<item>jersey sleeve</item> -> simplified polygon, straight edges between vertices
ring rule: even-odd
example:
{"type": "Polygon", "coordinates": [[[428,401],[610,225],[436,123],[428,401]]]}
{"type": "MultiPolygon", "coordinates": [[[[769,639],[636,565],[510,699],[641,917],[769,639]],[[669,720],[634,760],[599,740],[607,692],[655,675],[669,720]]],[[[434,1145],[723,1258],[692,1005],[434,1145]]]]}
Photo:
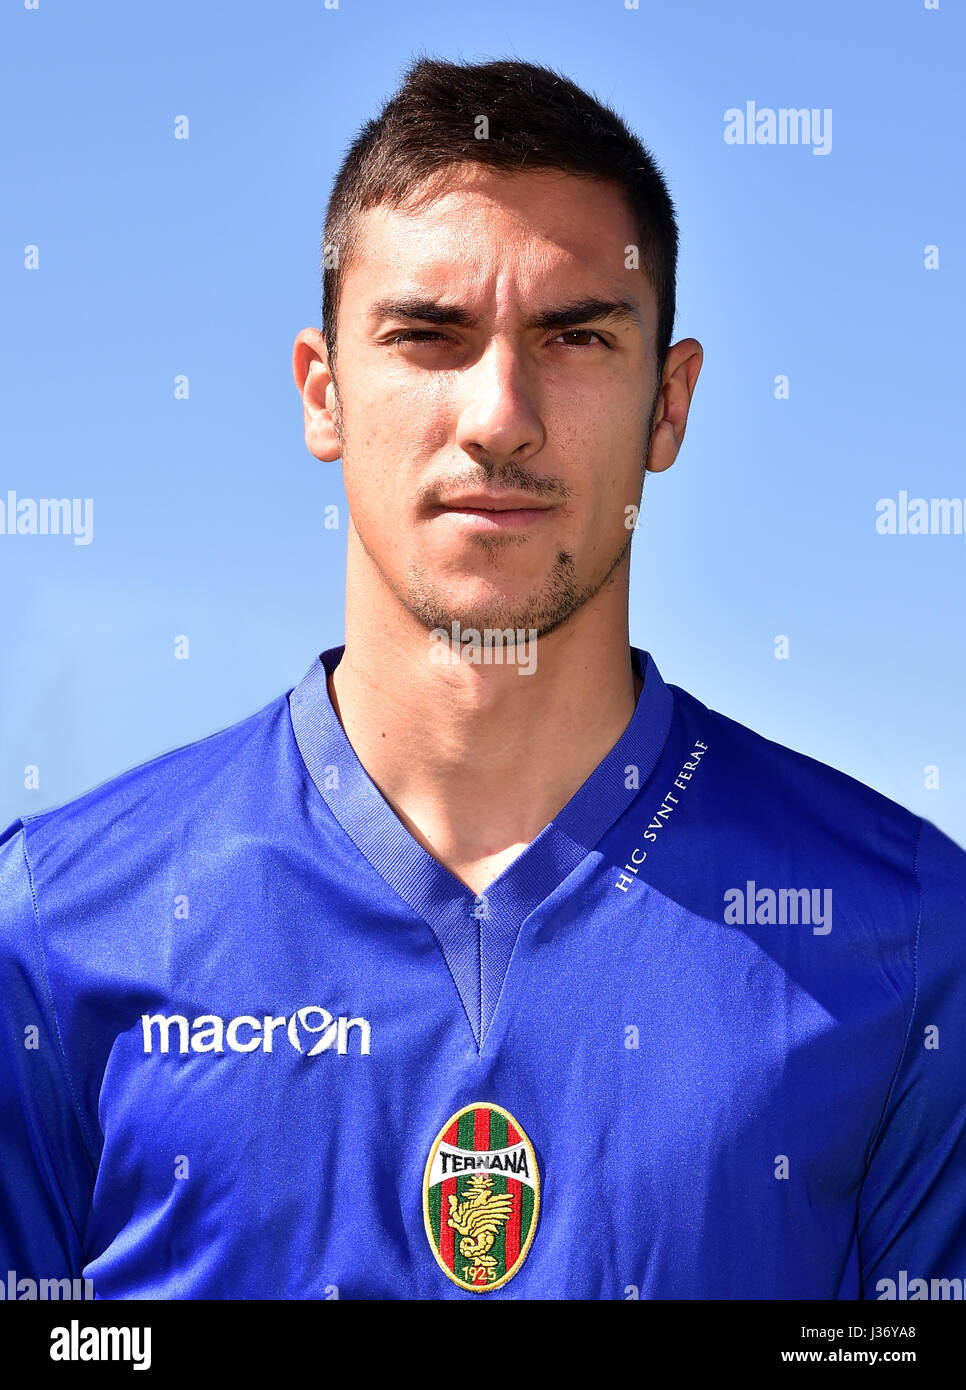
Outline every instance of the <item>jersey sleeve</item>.
{"type": "Polygon", "coordinates": [[[859,1203],[858,1231],[864,1299],[952,1296],[931,1281],[966,1281],[966,852],[929,822],[922,820],[916,858],[920,895],[914,947],[914,983],[909,1024],[901,1057],[869,1159],[859,1203]]]}
{"type": "Polygon", "coordinates": [[[24,826],[19,820],[0,836],[0,1272],[3,1279],[49,1279],[80,1278],[84,1261],[83,1230],[93,1188],[94,1170],[75,1108],[66,1057],[51,998],[33,881],[27,861],[24,826]]]}

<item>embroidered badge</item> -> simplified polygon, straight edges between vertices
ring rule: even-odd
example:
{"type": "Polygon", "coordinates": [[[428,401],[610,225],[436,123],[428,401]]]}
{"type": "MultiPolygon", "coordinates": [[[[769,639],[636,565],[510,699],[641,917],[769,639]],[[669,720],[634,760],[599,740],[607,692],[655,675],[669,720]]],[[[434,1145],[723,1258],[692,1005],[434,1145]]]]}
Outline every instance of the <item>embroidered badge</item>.
{"type": "Polygon", "coordinates": [[[423,1206],[426,1231],[434,1256],[447,1276],[462,1288],[475,1292],[489,1292],[506,1284],[519,1269],[530,1248],[536,1228],[540,1195],[539,1174],[533,1146],[525,1133],[509,1113],[493,1103],[478,1102],[462,1109],[443,1125],[430,1150],[423,1182],[423,1206]]]}

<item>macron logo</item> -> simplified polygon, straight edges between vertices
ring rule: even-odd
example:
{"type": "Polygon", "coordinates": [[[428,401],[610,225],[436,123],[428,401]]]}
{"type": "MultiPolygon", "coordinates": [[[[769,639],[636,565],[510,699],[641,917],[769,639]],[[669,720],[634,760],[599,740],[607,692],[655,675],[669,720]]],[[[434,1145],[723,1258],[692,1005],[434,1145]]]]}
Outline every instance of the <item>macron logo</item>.
{"type": "Polygon", "coordinates": [[[366,1018],[334,1017],[321,1006],[306,1006],[295,1011],[291,1017],[264,1015],[261,1019],[251,1015],[242,1015],[226,1020],[214,1015],[200,1015],[190,1023],[185,1015],[142,1014],[143,1048],[146,1054],[154,1053],[156,1042],[159,1053],[166,1054],[172,1051],[172,1034],[177,1037],[177,1053],[223,1053],[227,1050],[242,1054],[257,1052],[272,1053],[276,1030],[281,1029],[290,1046],[298,1052],[310,1057],[329,1051],[345,1056],[349,1051],[351,1042],[360,1055],[370,1055],[371,1028],[366,1018]]]}

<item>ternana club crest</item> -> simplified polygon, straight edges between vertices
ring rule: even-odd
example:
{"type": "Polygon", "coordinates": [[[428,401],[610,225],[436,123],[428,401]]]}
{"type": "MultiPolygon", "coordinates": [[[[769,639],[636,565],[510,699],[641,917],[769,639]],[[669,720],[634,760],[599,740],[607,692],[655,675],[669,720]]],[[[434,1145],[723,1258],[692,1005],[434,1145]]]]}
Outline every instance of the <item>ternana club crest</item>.
{"type": "Polygon", "coordinates": [[[437,1262],[449,1278],[468,1291],[487,1292],[503,1286],[517,1272],[527,1254],[536,1229],[539,1206],[539,1175],[534,1149],[528,1137],[508,1112],[495,1104],[480,1102],[464,1107],[446,1122],[432,1145],[426,1165],[423,1188],[424,1220],[429,1241],[437,1262]]]}

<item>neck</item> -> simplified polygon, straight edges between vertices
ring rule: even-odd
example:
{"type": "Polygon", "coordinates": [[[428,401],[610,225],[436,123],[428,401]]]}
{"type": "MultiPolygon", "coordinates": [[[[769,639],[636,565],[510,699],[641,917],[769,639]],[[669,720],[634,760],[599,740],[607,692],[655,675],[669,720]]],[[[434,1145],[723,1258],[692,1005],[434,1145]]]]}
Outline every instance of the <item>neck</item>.
{"type": "Polygon", "coordinates": [[[601,591],[559,628],[530,646],[525,660],[492,664],[483,651],[479,664],[432,661],[430,633],[394,600],[374,609],[370,603],[347,601],[345,654],[329,682],[330,695],[349,740],[365,770],[416,840],[477,894],[540,833],[602,761],[629,724],[642,682],[633,669],[627,626],[626,567],[622,566],[601,591]]]}

